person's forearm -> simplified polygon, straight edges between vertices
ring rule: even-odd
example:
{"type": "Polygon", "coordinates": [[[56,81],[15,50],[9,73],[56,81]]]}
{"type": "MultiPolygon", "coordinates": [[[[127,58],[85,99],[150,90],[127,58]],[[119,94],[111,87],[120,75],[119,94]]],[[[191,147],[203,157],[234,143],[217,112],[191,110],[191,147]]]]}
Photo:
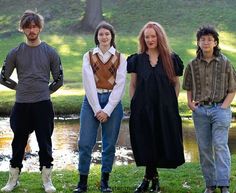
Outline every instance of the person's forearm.
{"type": "Polygon", "coordinates": [[[225,99],[224,100],[224,101],[221,106],[223,108],[228,108],[231,104],[234,98],[235,94],[235,92],[231,92],[233,93],[228,93],[225,99]]]}
{"type": "Polygon", "coordinates": [[[178,98],[180,90],[180,82],[178,77],[176,77],[175,88],[176,97],[178,98]]]}
{"type": "Polygon", "coordinates": [[[5,61],[0,74],[0,83],[5,86],[11,89],[16,90],[17,84],[15,81],[10,78],[13,72],[14,68],[14,64],[10,62],[9,62],[7,66],[6,63],[7,65],[6,61],[5,61]]]}
{"type": "Polygon", "coordinates": [[[57,80],[52,82],[49,86],[49,88],[51,92],[52,93],[58,90],[63,84],[63,78],[62,77],[58,79],[57,80]]]}
{"type": "Polygon", "coordinates": [[[5,86],[11,89],[16,90],[17,83],[11,79],[3,79],[1,76],[0,79],[0,83],[5,86]]]}
{"type": "Polygon", "coordinates": [[[130,98],[132,99],[134,95],[136,88],[137,75],[134,73],[132,73],[131,76],[130,84],[129,91],[130,98]]]}
{"type": "Polygon", "coordinates": [[[132,98],[134,94],[135,91],[135,87],[134,86],[130,86],[129,92],[130,98],[132,98]]]}

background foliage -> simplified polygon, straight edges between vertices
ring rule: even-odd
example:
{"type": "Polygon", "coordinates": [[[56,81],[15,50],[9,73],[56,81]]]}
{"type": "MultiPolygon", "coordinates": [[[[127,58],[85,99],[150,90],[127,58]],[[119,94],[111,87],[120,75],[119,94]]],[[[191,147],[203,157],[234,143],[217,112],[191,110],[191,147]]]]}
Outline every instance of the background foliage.
{"type": "MultiPolygon", "coordinates": [[[[236,24],[236,16],[235,12],[236,0],[208,0],[204,1],[186,0],[102,0],[103,15],[106,20],[115,26],[117,33],[117,48],[127,56],[137,51],[137,37],[140,29],[146,22],[151,20],[159,22],[165,29],[169,38],[171,46],[175,52],[179,54],[185,65],[195,56],[196,44],[195,35],[197,28],[203,24],[212,24],[218,29],[220,36],[220,46],[224,54],[231,60],[232,64],[236,67],[236,24]]],[[[84,14],[85,6],[85,0],[10,0],[0,0],[0,61],[2,62],[10,49],[16,46],[19,42],[24,41],[23,35],[17,31],[19,18],[26,9],[38,10],[45,18],[45,28],[41,35],[41,39],[45,41],[57,49],[61,57],[63,65],[65,77],[65,84],[61,90],[52,96],[55,104],[55,109],[57,113],[63,113],[67,114],[80,112],[79,111],[84,93],[82,85],[82,80],[81,71],[83,54],[94,46],[93,35],[79,30],[79,25],[84,14]]],[[[9,114],[14,98],[14,92],[7,90],[1,91],[0,110],[0,114],[9,114]]],[[[179,100],[181,114],[190,114],[186,105],[186,95],[182,90],[179,100]]],[[[125,96],[123,102],[125,109],[129,109],[129,99],[128,92],[129,76],[127,76],[127,87],[125,96]]]]}

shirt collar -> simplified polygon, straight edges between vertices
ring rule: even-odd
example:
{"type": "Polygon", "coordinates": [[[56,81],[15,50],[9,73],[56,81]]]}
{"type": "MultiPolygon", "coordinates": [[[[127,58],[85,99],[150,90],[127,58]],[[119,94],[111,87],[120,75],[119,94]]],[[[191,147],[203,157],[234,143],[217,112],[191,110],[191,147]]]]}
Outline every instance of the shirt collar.
{"type": "MultiPolygon", "coordinates": [[[[197,59],[201,61],[205,61],[203,58],[202,52],[201,54],[200,52],[197,56],[197,59]]],[[[217,56],[213,56],[215,57],[211,60],[221,61],[220,60],[221,55],[217,56]]]]}
{"type": "MultiPolygon", "coordinates": [[[[101,48],[97,47],[93,49],[93,55],[97,53],[103,55],[104,55],[100,49],[101,48]]],[[[113,55],[115,55],[115,52],[116,50],[112,45],[107,52],[108,52],[113,55]]]]}

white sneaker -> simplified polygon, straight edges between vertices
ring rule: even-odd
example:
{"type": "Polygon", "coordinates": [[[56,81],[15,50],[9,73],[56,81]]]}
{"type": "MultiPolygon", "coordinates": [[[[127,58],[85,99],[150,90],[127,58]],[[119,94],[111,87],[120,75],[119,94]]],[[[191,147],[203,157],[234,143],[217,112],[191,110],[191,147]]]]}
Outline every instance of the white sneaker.
{"type": "Polygon", "coordinates": [[[3,192],[10,192],[16,188],[20,184],[18,180],[20,172],[19,168],[12,168],[10,165],[9,172],[9,178],[7,184],[0,190],[3,192]]]}
{"type": "Polygon", "coordinates": [[[46,193],[51,193],[56,192],[56,188],[53,186],[51,178],[52,167],[48,168],[47,169],[44,165],[41,172],[42,174],[43,187],[46,193]]]}

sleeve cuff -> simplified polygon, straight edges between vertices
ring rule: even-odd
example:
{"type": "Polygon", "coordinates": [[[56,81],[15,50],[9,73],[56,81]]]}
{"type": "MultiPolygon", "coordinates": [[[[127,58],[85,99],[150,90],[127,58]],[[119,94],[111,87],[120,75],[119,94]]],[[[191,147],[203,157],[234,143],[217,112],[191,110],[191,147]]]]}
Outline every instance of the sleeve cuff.
{"type": "Polygon", "coordinates": [[[96,116],[97,112],[101,110],[101,107],[99,106],[95,106],[92,108],[94,112],[94,116],[96,116]]]}
{"type": "Polygon", "coordinates": [[[112,105],[108,104],[107,104],[104,109],[101,110],[104,112],[110,117],[111,113],[113,112],[114,108],[112,105]]]}

